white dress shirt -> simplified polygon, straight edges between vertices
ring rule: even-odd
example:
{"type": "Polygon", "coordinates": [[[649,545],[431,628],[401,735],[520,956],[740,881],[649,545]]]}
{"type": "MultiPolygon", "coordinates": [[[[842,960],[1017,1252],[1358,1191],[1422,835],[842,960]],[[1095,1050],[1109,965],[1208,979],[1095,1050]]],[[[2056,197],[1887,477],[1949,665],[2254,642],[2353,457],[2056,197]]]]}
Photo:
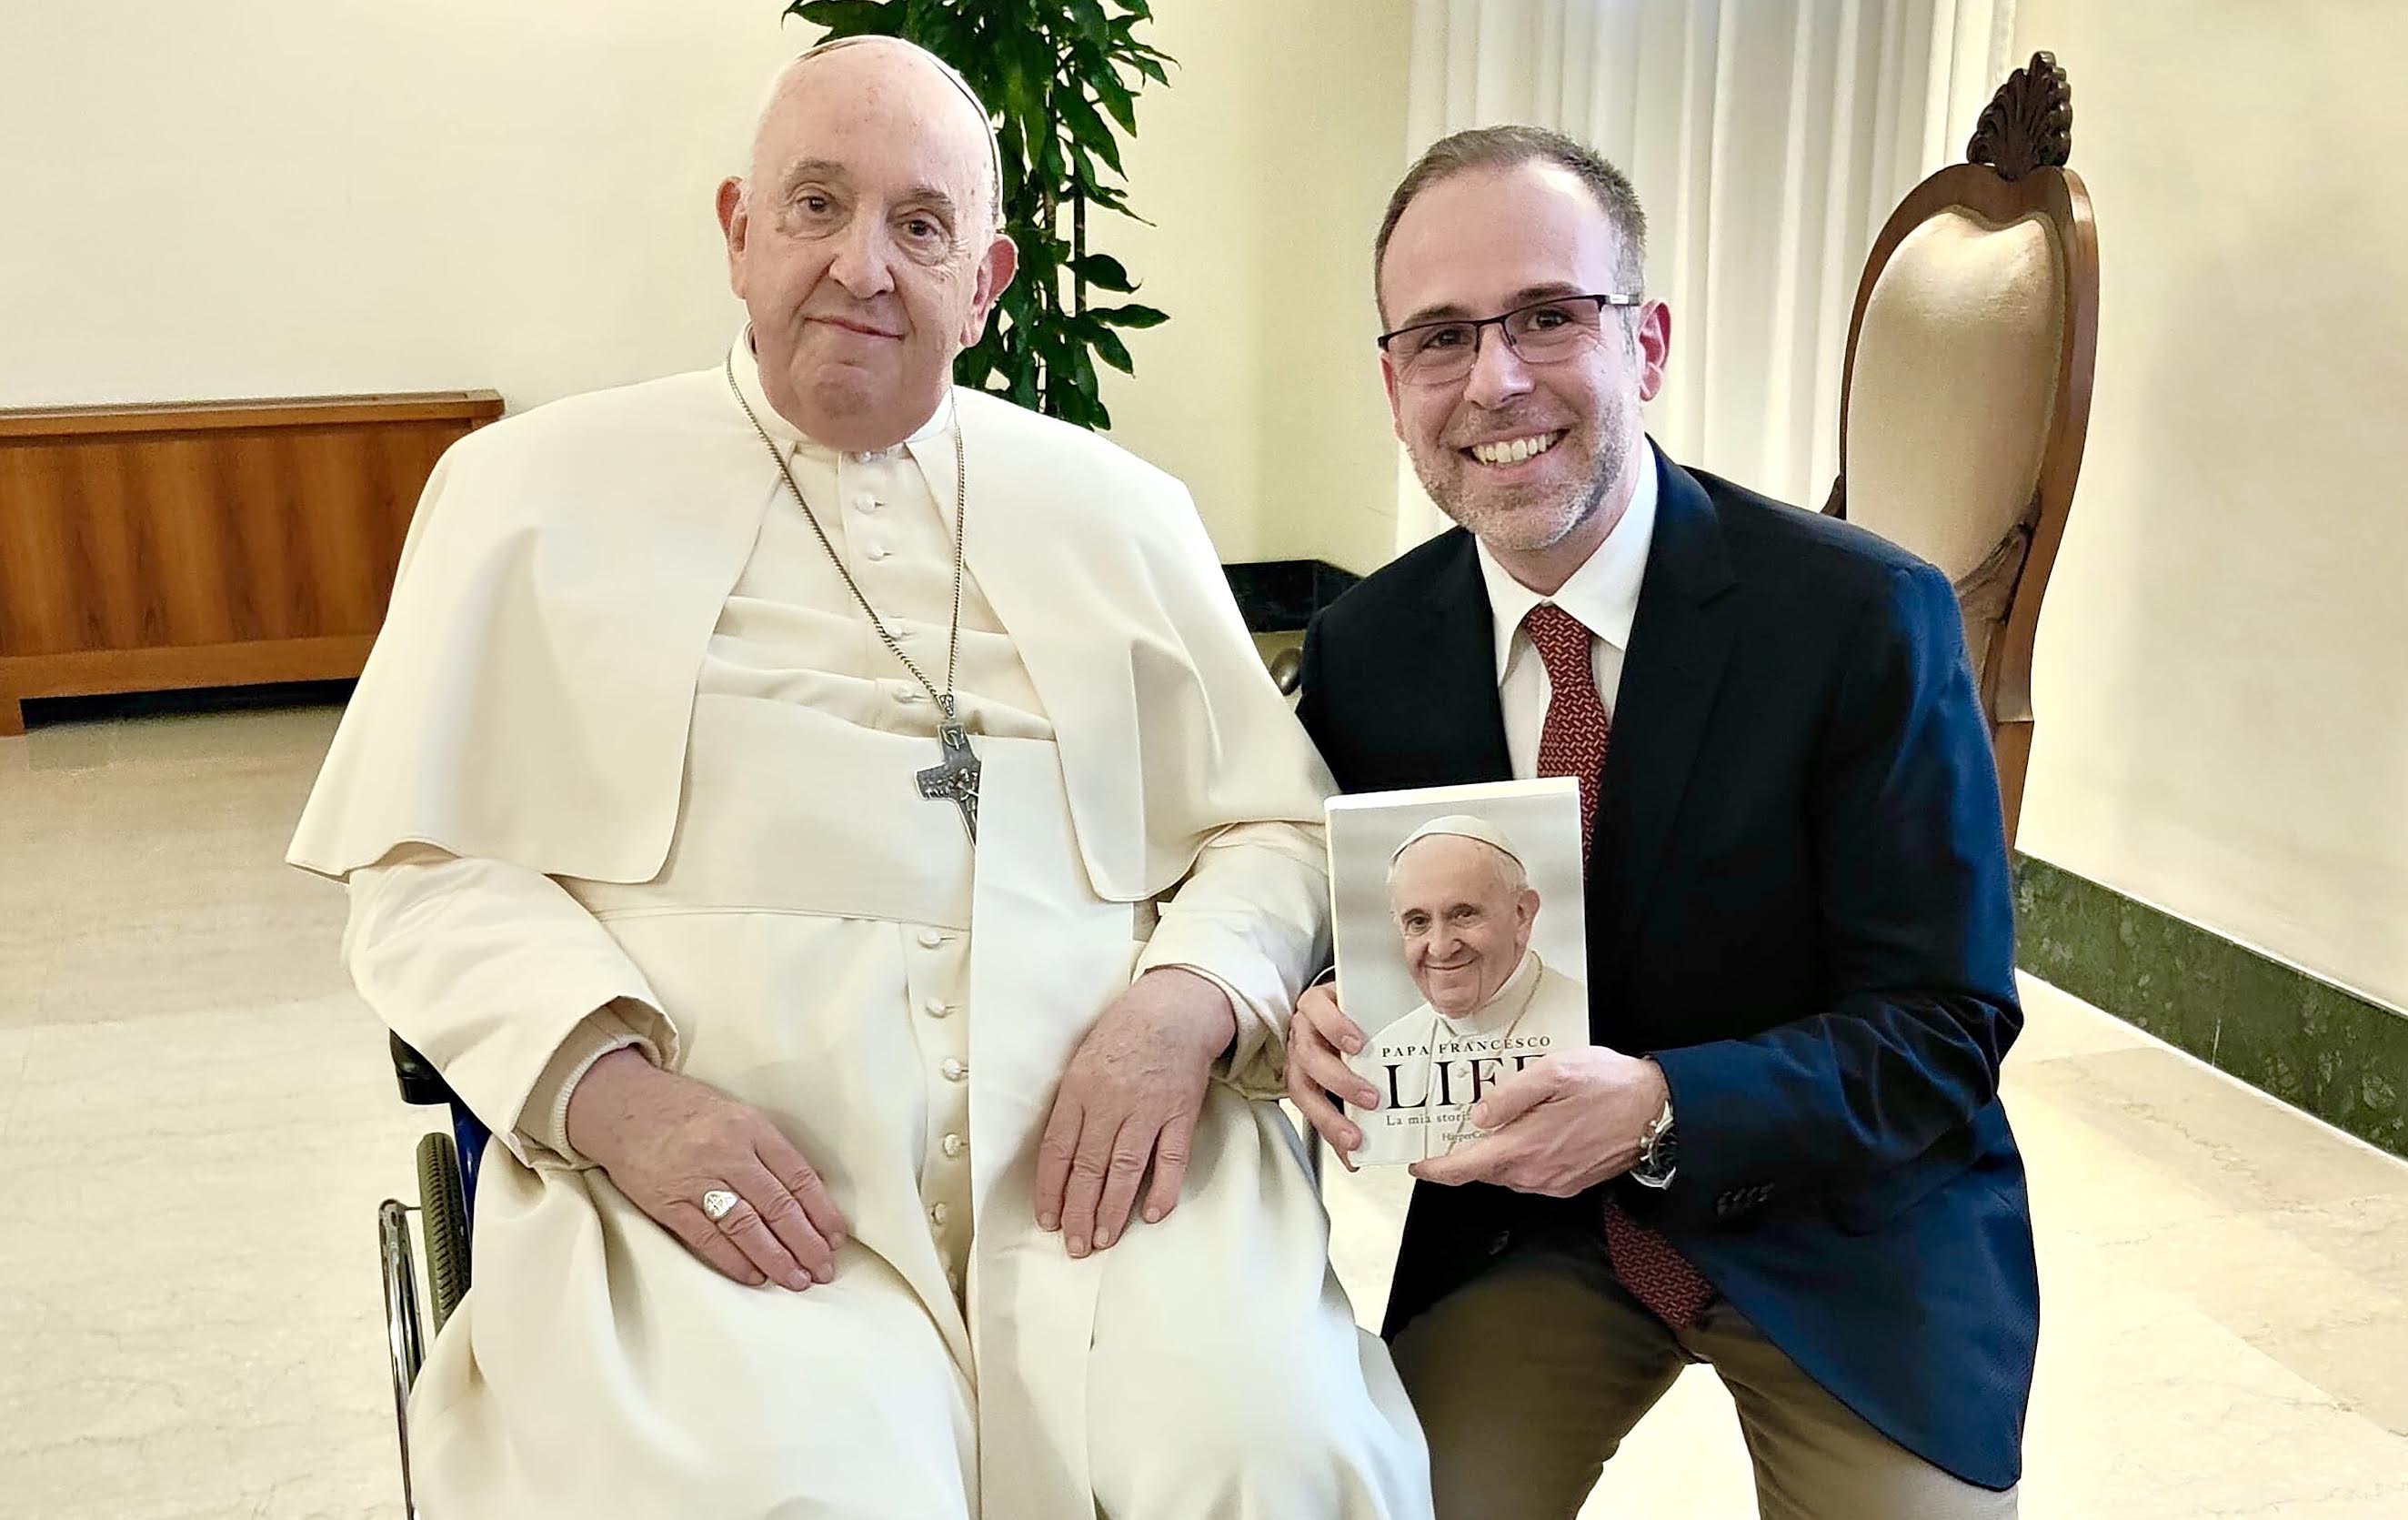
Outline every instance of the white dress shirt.
{"type": "Polygon", "coordinates": [[[1619,682],[1652,542],[1658,486],[1651,448],[1632,461],[1641,466],[1630,503],[1612,531],[1553,595],[1543,596],[1518,582],[1483,543],[1476,552],[1493,613],[1499,698],[1512,773],[1516,779],[1534,779],[1544,718],[1553,690],[1542,661],[1521,624],[1532,608],[1547,601],[1558,606],[1590,630],[1593,672],[1599,697],[1610,717],[1616,709],[1619,682]]]}

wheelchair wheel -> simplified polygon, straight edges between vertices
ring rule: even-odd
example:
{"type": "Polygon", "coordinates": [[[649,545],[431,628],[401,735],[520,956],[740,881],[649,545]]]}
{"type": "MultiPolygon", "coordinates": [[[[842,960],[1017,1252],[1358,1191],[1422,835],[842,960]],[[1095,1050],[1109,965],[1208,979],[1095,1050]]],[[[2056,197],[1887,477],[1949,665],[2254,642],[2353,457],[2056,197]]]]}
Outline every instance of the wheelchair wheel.
{"type": "Polygon", "coordinates": [[[432,1298],[433,1328],[438,1332],[470,1287],[468,1221],[462,1190],[455,1146],[452,1136],[437,1132],[423,1136],[416,1152],[427,1280],[432,1298]]]}

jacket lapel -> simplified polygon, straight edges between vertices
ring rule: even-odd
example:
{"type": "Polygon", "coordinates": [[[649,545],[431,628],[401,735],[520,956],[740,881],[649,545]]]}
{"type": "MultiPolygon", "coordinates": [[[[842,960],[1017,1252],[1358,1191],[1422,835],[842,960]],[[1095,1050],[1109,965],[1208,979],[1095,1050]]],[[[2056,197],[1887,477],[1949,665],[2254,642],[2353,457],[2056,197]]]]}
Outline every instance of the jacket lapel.
{"type": "Polygon", "coordinates": [[[1659,494],[1656,528],[1615,707],[1594,857],[1606,872],[1592,871],[1593,886],[1606,889],[1593,910],[1606,912],[1614,964],[1625,964],[1665,855],[1731,647],[1737,609],[1727,594],[1736,584],[1713,505],[1693,476],[1657,453],[1659,494]]]}
{"type": "Polygon", "coordinates": [[[1512,780],[1512,764],[1503,724],[1495,652],[1494,617],[1471,535],[1459,528],[1451,531],[1456,548],[1438,572],[1426,608],[1428,619],[1429,657],[1417,675],[1415,691],[1400,694],[1405,710],[1458,716],[1459,724],[1437,748],[1447,774],[1419,784],[1449,784],[1512,780]]]}

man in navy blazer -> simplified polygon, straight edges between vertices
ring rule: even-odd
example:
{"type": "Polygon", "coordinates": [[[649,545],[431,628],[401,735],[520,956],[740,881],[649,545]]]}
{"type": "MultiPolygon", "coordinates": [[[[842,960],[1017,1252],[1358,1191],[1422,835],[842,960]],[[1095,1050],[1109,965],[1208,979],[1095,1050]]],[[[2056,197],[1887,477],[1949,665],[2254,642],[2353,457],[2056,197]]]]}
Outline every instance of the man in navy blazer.
{"type": "MultiPolygon", "coordinates": [[[[1644,222],[1626,179],[1578,143],[1534,128],[1490,128],[1441,141],[1399,185],[1377,247],[1383,366],[1398,429],[1429,494],[1460,525],[1371,576],[1317,617],[1306,639],[1299,713],[1347,792],[1575,774],[1585,790],[1592,1047],[1544,1060],[1488,1096],[1476,1143],[1419,1166],[1385,1328],[1430,1441],[1440,1520],[1570,1517],[1620,1441],[1689,1361],[1711,1362],[1735,1398],[1765,1516],[1874,1520],[2014,1515],[2039,1312],[2024,1169],[1997,1094],[2001,1059],[2018,1028],[2010,893],[1995,770],[1950,585],[1933,567],[1868,534],[1673,464],[1643,437],[1639,408],[1661,385],[1670,319],[1640,293],[1644,222]]],[[[1323,987],[1301,1002],[1290,1039],[1289,1094],[1341,1154],[1360,1140],[1328,1095],[1377,1097],[1342,1062],[1363,1035],[1323,987]]]]}

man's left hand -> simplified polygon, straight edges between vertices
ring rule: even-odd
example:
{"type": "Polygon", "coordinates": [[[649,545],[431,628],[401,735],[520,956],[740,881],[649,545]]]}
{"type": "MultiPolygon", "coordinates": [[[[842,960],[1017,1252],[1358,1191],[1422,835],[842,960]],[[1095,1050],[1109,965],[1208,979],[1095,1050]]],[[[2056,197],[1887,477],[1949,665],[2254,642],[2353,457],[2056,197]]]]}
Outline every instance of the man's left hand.
{"type": "Polygon", "coordinates": [[[1469,1113],[1484,1136],[1440,1157],[1416,1163],[1409,1169],[1420,1179],[1449,1185],[1479,1181],[1547,1197],[1569,1197],[1627,1170],[1637,1160],[1643,1131],[1661,1111],[1670,1089],[1656,1063],[1595,1045],[1558,1054],[1534,1063],[1493,1089],[1469,1113]]]}
{"type": "Polygon", "coordinates": [[[1035,1189],[1036,1212],[1040,1228],[1061,1230],[1072,1257],[1111,1245],[1124,1231],[1150,1166],[1142,1215],[1152,1224],[1176,1207],[1211,1067],[1233,1040],[1238,1025],[1227,997],[1214,982],[1181,968],[1162,968],[1146,973],[1107,1009],[1082,1040],[1063,1079],[1039,1146],[1035,1189]]]}

